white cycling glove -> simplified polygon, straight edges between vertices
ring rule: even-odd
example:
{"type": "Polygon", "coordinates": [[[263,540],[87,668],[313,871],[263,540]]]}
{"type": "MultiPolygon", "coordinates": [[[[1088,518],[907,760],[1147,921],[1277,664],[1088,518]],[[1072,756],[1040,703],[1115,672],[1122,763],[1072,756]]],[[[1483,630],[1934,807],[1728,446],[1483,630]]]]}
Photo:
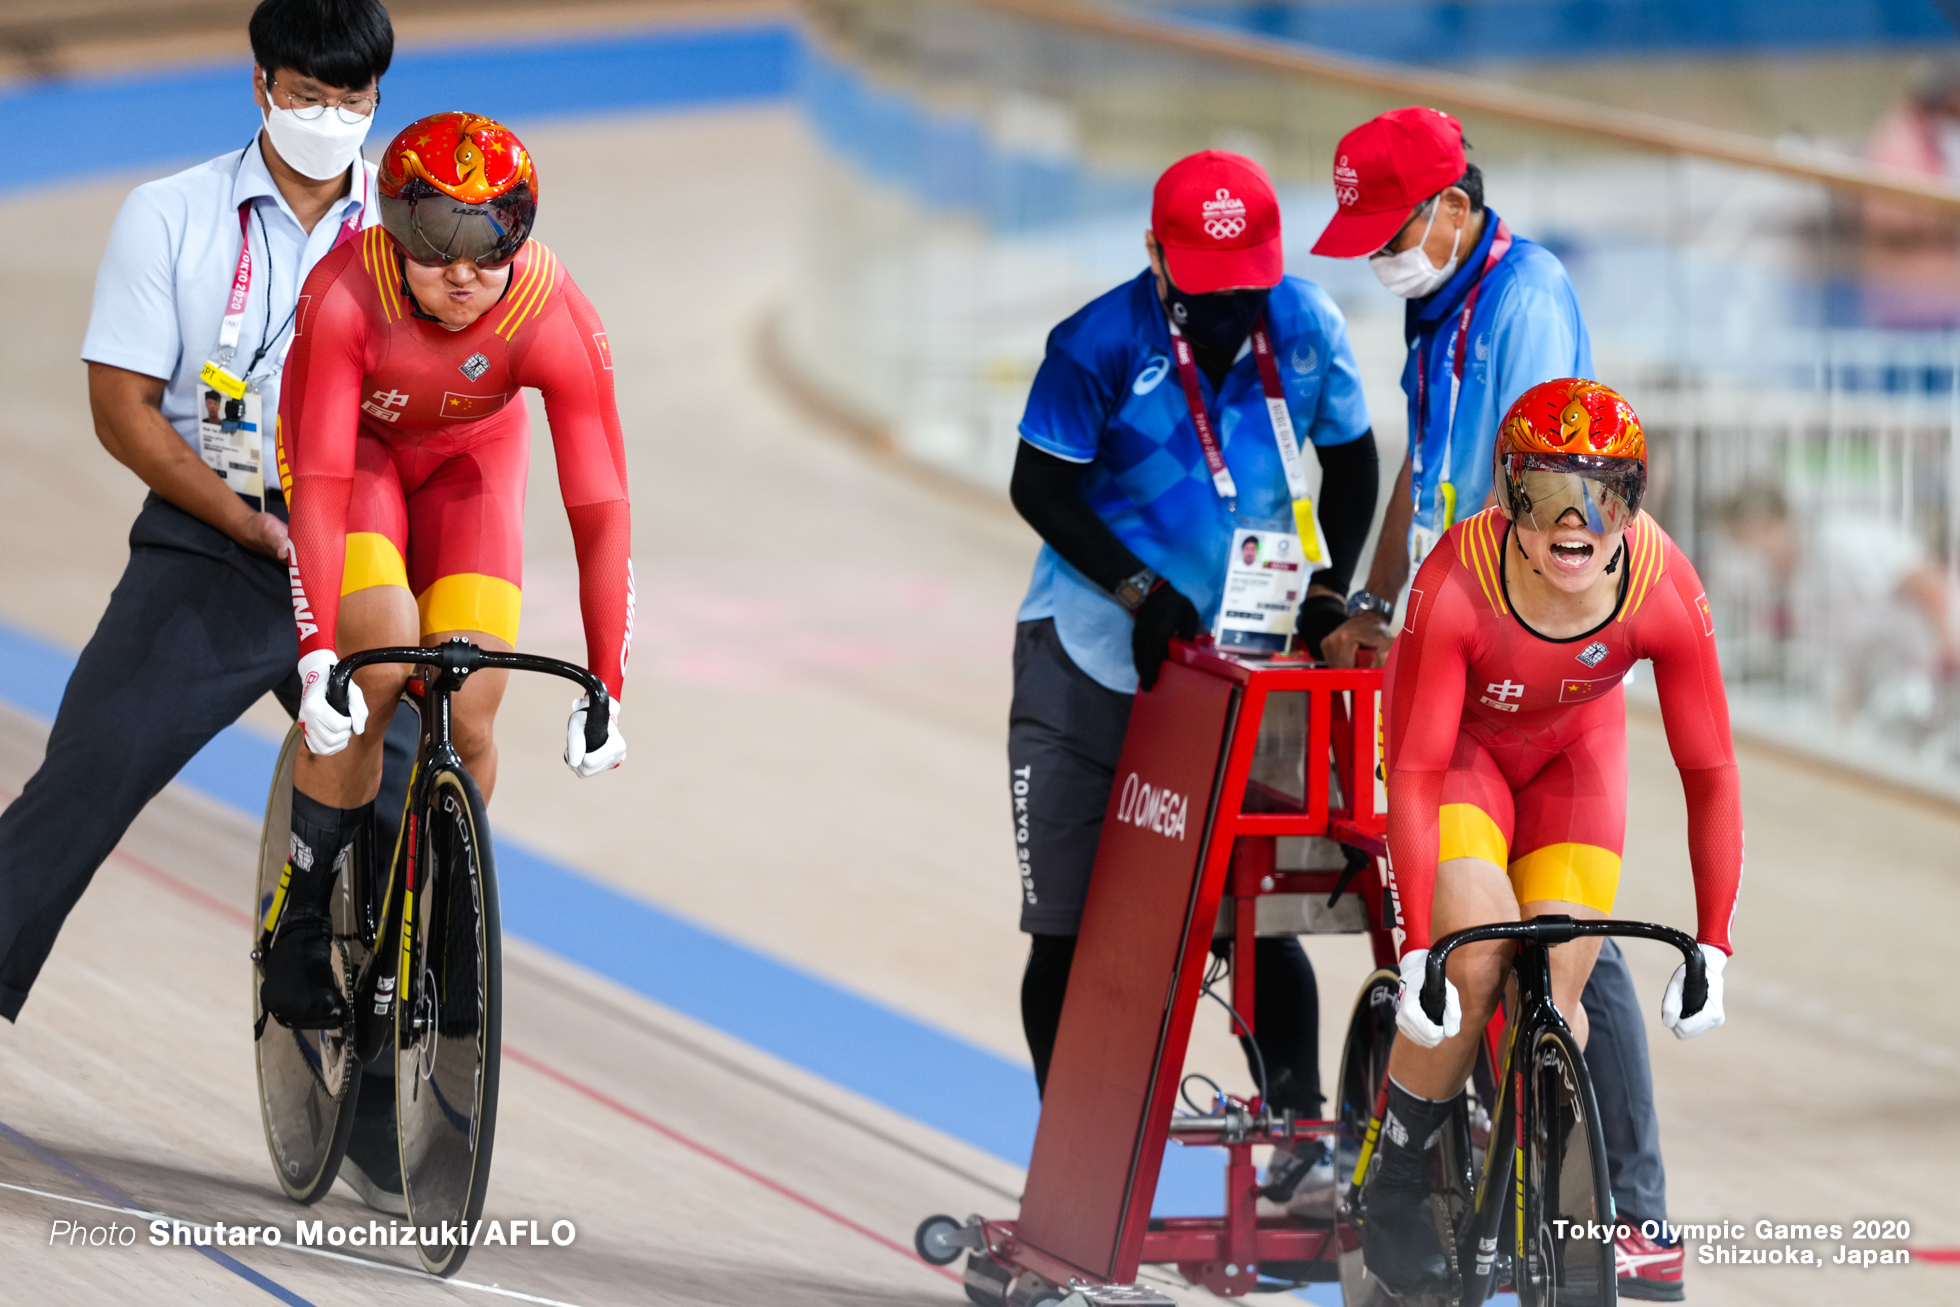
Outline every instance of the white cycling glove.
{"type": "Polygon", "coordinates": [[[581,695],[574,703],[568,726],[567,745],[564,757],[566,764],[579,776],[588,778],[621,765],[626,760],[627,746],[618,726],[619,700],[608,698],[609,718],[607,739],[598,751],[587,753],[585,738],[585,726],[589,704],[589,695],[581,695]]]}
{"type": "Polygon", "coordinates": [[[1459,1033],[1462,1022],[1462,1011],[1459,993],[1453,983],[1445,979],[1445,1010],[1442,1025],[1432,1022],[1421,1006],[1420,991],[1424,981],[1428,949],[1416,949],[1405,955],[1399,963],[1402,981],[1397,1010],[1397,1025],[1400,1032],[1424,1048],[1432,1048],[1459,1033]]]}
{"type": "Polygon", "coordinates": [[[1679,965],[1670,980],[1664,994],[1662,1009],[1662,1023],[1682,1041],[1693,1038],[1723,1024],[1725,1020],[1723,1001],[1723,971],[1729,956],[1720,949],[1702,942],[1699,946],[1705,962],[1708,992],[1705,1004],[1696,1014],[1684,1020],[1681,1015],[1687,971],[1687,963],[1679,965]]]}
{"type": "Polygon", "coordinates": [[[318,650],[301,658],[297,667],[302,684],[299,720],[308,749],[317,756],[329,756],[343,751],[352,735],[364,733],[369,710],[359,685],[349,680],[349,714],[338,713],[327,703],[326,693],[330,674],[338,660],[332,651],[318,650]]]}

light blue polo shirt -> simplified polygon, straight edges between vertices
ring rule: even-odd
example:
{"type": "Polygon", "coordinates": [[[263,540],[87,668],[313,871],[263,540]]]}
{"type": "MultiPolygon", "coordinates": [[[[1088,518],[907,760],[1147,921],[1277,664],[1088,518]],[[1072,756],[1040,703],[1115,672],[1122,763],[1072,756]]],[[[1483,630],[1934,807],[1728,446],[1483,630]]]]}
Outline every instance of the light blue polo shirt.
{"type": "Polygon", "coordinates": [[[234,368],[243,368],[268,334],[274,342],[260,365],[267,484],[276,484],[272,423],[278,411],[278,373],[292,337],[291,317],[307,273],[332,249],[342,225],[352,215],[362,227],[378,222],[374,167],[362,160],[349,195],[337,201],[309,234],[301,226],[270,177],[255,137],[250,146],[134,189],[121,207],[100,265],[82,357],[167,381],[161,412],[195,450],[201,403],[199,372],[216,345],[240,252],[239,207],[249,202],[254,267],[234,368]]]}
{"type": "Polygon", "coordinates": [[[1500,215],[1487,208],[1485,229],[1477,247],[1449,283],[1431,295],[1408,304],[1404,334],[1410,345],[1402,382],[1408,401],[1415,503],[1414,524],[1439,532],[1445,527],[1439,484],[1446,479],[1456,487],[1455,520],[1480,512],[1492,487],[1494,441],[1499,423],[1513,402],[1534,384],[1565,377],[1594,378],[1590,340],[1570,278],[1556,256],[1542,246],[1515,235],[1510,250],[1486,276],[1464,338],[1465,363],[1452,436],[1449,427],[1453,351],[1463,303],[1495,239],[1500,215]],[[1427,363],[1426,411],[1418,411],[1418,369],[1427,363]]]}
{"type": "MultiPolygon", "coordinates": [[[[1091,507],[1137,557],[1193,601],[1207,627],[1217,616],[1232,536],[1240,526],[1294,530],[1291,501],[1255,361],[1246,346],[1218,389],[1199,371],[1200,390],[1239,492],[1235,517],[1215,490],[1172,357],[1170,332],[1149,271],[1089,303],[1052,331],[1019,428],[1023,439],[1047,453],[1085,466],[1078,486],[1091,507]]],[[[1371,428],[1343,316],[1320,286],[1288,275],[1270,292],[1265,315],[1297,439],[1318,446],[1344,445],[1371,428]]],[[[1043,545],[1017,621],[1052,618],[1065,652],[1090,677],[1121,694],[1138,689],[1131,645],[1133,619],[1119,602],[1043,545]]]]}

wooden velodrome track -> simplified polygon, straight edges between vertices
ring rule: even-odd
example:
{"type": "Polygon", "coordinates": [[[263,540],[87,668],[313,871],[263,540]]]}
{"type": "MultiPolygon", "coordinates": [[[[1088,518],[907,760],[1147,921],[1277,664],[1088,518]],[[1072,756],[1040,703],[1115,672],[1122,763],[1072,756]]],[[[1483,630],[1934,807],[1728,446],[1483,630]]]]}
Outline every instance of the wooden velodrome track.
{"type": "MultiPolygon", "coordinates": [[[[624,726],[635,752],[622,772],[579,783],[558,762],[567,694],[557,685],[514,679],[502,718],[498,829],[586,874],[1007,1060],[1020,1060],[1016,900],[1001,775],[1012,617],[1036,545],[1006,507],[933,492],[831,440],[779,397],[753,361],[756,326],[791,287],[797,178],[810,144],[790,109],[758,108],[527,132],[552,184],[541,230],[598,305],[614,345],[635,493],[640,614],[624,726]]],[[[363,1262],[243,1248],[233,1268],[182,1249],[51,1247],[53,1222],[128,1220],[79,1202],[290,1229],[295,1215],[269,1176],[253,1095],[243,919],[257,829],[253,816],[176,786],[152,807],[83,901],[19,1023],[0,1040],[0,1300],[28,1303],[265,1301],[436,1302],[932,1304],[963,1301],[956,1283],[911,1258],[910,1230],[927,1211],[1011,1213],[1021,1174],[1008,1162],[884,1106],[874,1088],[855,1094],[596,975],[569,958],[517,942],[508,951],[505,1077],[489,1216],[576,1223],[572,1247],[477,1250],[455,1285],[412,1275],[406,1250],[357,1251],[363,1262]]],[[[1914,1245],[1960,1245],[1950,1168],[1960,1163],[1960,1030],[1951,1000],[1959,818],[1751,750],[1744,763],[1750,859],[1725,1029],[1687,1046],[1652,1028],[1677,1221],[1911,1219],[1914,1245]]],[[[138,486],[91,439],[77,352],[102,239],[131,178],[6,202],[0,262],[0,624],[79,648],[119,573],[138,486]]],[[[1680,798],[1657,724],[1636,719],[1625,915],[1692,921],[1680,798]]],[[[1960,1266],[1873,1270],[1689,1267],[1690,1300],[1705,1303],[1944,1303],[1960,1299],[1960,1266]]],[[[580,655],[571,552],[545,442],[538,442],[530,506],[525,647],[580,655]]],[[[1321,975],[1328,1066],[1366,957],[1352,939],[1310,942],[1321,975]]],[[[10,798],[36,763],[44,722],[0,709],[0,786],[10,798]]],[[[1241,1084],[1241,1063],[1215,1022],[1204,1022],[1191,1062],[1241,1084]]],[[[1652,1014],[1671,963],[1642,949],[1632,962],[1652,1014]]],[[[349,1223],[366,1215],[343,1187],[309,1215],[349,1223]]],[[[252,722],[276,733],[281,716],[266,703],[252,722]]]]}

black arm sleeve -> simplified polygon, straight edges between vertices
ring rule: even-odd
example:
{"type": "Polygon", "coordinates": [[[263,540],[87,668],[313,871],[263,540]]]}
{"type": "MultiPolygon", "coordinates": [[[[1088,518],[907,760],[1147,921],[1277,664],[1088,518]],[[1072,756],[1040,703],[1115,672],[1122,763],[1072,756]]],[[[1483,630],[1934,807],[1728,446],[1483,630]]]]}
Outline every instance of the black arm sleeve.
{"type": "Polygon", "coordinates": [[[1326,539],[1331,565],[1314,576],[1311,583],[1328,587],[1346,596],[1373,519],[1378,494],[1379,466],[1375,439],[1371,429],[1357,439],[1338,445],[1315,448],[1323,471],[1317,517],[1326,539]]]}
{"type": "MultiPolygon", "coordinates": [[[[1010,485],[1010,499],[1020,514],[1062,559],[1103,589],[1113,591],[1122,581],[1144,569],[1144,564],[1128,549],[1087,503],[1077,484],[1085,467],[1042,451],[1024,440],[1020,443],[1010,485]]],[[[1351,571],[1354,559],[1351,553],[1347,562],[1351,571]]]]}

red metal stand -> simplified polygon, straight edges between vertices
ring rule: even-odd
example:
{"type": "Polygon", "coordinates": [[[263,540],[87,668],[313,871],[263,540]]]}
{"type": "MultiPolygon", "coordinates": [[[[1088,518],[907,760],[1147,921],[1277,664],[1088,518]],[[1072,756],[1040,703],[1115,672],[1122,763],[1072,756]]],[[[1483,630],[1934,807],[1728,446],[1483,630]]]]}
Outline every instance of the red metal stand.
{"type": "Polygon", "coordinates": [[[1143,1264],[1172,1264],[1187,1279],[1225,1297],[1250,1292],[1264,1263],[1288,1263],[1289,1279],[1338,1279],[1334,1230],[1289,1217],[1259,1216],[1255,1145],[1334,1132],[1335,1121],[1281,1122],[1252,1108],[1208,1117],[1174,1117],[1177,1089],[1223,897],[1231,896],[1233,1005],[1248,1026],[1256,1025],[1253,958],[1259,898],[1269,894],[1333,895],[1343,872],[1278,870],[1275,841],[1282,836],[1322,836],[1359,851],[1368,860],[1344,891],[1360,897],[1378,964],[1394,965],[1393,916],[1380,871],[1387,820],[1375,802],[1379,669],[1333,670],[1286,662],[1235,659],[1206,646],[1178,644],[1153,691],[1137,695],[1093,874],[1019,1219],[984,1222],[983,1285],[1008,1288],[1004,1301],[1038,1302],[1042,1286],[1129,1285],[1143,1264]],[[1181,1144],[1223,1146],[1227,1151],[1225,1216],[1150,1219],[1164,1148],[1173,1137],[1181,1144]],[[1306,695],[1304,794],[1299,797],[1249,780],[1269,696],[1290,691],[1306,695]]]}

